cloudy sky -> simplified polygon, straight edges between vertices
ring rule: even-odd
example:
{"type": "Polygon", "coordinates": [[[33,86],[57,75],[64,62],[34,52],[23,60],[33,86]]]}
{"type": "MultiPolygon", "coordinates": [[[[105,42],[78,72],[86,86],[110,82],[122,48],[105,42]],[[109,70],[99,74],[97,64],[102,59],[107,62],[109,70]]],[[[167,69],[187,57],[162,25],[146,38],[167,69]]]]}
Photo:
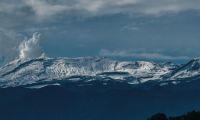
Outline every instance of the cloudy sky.
{"type": "Polygon", "coordinates": [[[37,32],[40,33],[40,46],[45,52],[45,54],[51,57],[60,57],[64,56],[68,57],[87,56],[101,56],[126,58],[135,59],[160,60],[168,60],[173,61],[186,60],[200,56],[200,4],[200,0],[0,0],[0,62],[6,62],[19,56],[20,50],[21,42],[31,37],[33,33],[37,32]]]}

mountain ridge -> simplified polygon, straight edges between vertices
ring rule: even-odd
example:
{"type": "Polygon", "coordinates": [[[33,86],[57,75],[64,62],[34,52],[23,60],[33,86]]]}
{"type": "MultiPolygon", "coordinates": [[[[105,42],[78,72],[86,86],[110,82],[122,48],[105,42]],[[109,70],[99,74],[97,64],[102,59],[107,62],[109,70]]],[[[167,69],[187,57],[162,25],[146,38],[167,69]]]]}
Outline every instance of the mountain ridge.
{"type": "Polygon", "coordinates": [[[37,57],[39,58],[29,59],[25,60],[17,59],[0,68],[0,86],[14,87],[22,85],[37,83],[38,81],[42,81],[49,80],[47,81],[65,80],[71,77],[82,76],[90,76],[95,80],[96,77],[104,79],[110,79],[119,81],[123,81],[127,80],[131,84],[141,84],[150,81],[155,81],[160,82],[182,80],[187,79],[196,76],[200,75],[200,64],[199,59],[194,59],[183,65],[176,65],[172,63],[162,63],[160,64],[152,62],[146,61],[122,61],[112,60],[107,58],[95,57],[86,57],[70,58],[66,57],[52,58],[44,57],[37,57]],[[187,71],[186,73],[183,71],[187,71]]]}

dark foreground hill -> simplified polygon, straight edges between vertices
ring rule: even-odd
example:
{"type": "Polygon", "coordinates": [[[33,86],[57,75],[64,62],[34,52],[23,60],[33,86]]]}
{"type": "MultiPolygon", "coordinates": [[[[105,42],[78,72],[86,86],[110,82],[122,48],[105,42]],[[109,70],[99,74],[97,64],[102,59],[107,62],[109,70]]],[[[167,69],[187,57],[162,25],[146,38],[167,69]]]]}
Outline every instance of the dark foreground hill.
{"type": "Polygon", "coordinates": [[[180,116],[172,117],[167,118],[167,116],[165,114],[161,113],[156,114],[151,117],[152,118],[146,119],[149,120],[200,120],[200,111],[194,111],[190,112],[186,114],[180,116]]]}

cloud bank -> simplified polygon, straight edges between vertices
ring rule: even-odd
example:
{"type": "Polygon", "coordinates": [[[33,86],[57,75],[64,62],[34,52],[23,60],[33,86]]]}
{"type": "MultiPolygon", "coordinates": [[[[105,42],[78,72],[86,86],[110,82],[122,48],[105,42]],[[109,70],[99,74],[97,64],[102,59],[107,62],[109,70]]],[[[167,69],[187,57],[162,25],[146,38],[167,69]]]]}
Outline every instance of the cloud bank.
{"type": "Polygon", "coordinates": [[[13,0],[9,1],[3,0],[1,1],[0,2],[0,12],[3,13],[7,13],[11,14],[13,12],[17,13],[20,15],[22,14],[29,15],[25,13],[27,12],[31,13],[32,12],[35,14],[28,14],[30,15],[34,15],[40,19],[44,20],[43,19],[51,17],[59,14],[66,15],[70,15],[68,14],[74,15],[91,16],[95,16],[109,14],[113,14],[126,13],[131,14],[133,13],[147,15],[159,15],[167,13],[174,13],[191,10],[195,10],[199,11],[200,9],[200,1],[198,0],[55,0],[18,0],[17,2],[13,0]]]}
{"type": "Polygon", "coordinates": [[[190,57],[186,56],[172,56],[166,55],[159,53],[154,53],[142,52],[126,51],[111,51],[106,49],[102,49],[99,53],[100,56],[111,57],[127,57],[143,59],[159,60],[187,60],[191,59],[190,57]]]}

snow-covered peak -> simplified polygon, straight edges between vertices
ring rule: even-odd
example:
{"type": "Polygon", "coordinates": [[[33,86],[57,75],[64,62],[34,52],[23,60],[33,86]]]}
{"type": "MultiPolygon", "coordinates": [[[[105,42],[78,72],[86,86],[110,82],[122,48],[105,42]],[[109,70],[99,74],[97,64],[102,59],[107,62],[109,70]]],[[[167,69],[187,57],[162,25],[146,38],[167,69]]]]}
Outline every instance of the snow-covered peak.
{"type": "Polygon", "coordinates": [[[173,80],[180,79],[184,79],[198,77],[200,76],[200,59],[196,59],[198,58],[194,59],[190,61],[186,64],[182,66],[176,70],[172,72],[171,77],[169,79],[173,80]]]}

